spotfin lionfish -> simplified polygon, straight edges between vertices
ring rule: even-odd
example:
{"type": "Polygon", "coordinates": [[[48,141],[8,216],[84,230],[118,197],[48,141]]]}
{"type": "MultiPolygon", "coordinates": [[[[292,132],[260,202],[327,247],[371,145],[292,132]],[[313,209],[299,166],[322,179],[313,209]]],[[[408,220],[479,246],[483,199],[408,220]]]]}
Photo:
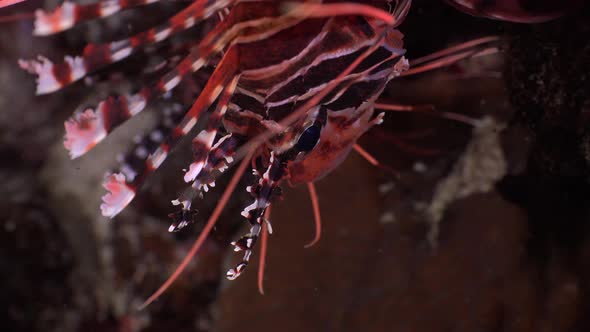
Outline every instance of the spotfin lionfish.
{"type": "MultiPolygon", "coordinates": [[[[37,94],[52,93],[126,58],[149,46],[155,45],[204,21],[211,21],[215,25],[203,37],[192,41],[188,53],[157,81],[145,85],[136,92],[125,95],[113,95],[76,114],[65,123],[65,145],[72,159],[85,154],[125,121],[142,112],[147,105],[187,83],[194,73],[203,72],[206,66],[215,67],[193,104],[179,114],[174,112],[164,113],[158,126],[141,140],[134,150],[124,157],[118,171],[106,176],[104,186],[107,190],[101,209],[104,216],[113,218],[131,202],[148,176],[159,168],[182,138],[190,134],[200,118],[208,112],[207,126],[192,139],[192,162],[184,174],[184,180],[191,185],[172,202],[179,210],[172,214],[171,232],[179,231],[194,219],[193,200],[215,186],[216,179],[233,164],[239,164],[215,209],[188,254],[170,278],[142,306],[150,304],[174,281],[203,244],[244,172],[250,168],[257,181],[246,189],[254,199],[241,213],[251,226],[248,233],[233,243],[234,251],[243,252],[242,261],[227,272],[227,279],[234,280],[244,272],[259,236],[263,241],[261,256],[263,260],[267,232],[271,233],[269,213],[273,199],[280,194],[280,185],[285,179],[292,185],[307,184],[312,198],[316,220],[316,236],[310,246],[319,240],[321,227],[314,183],[342,163],[351,150],[355,150],[377,167],[380,163],[355,142],[372,127],[381,123],[385,113],[375,110],[434,112],[409,106],[379,103],[378,99],[389,81],[397,77],[428,71],[489,51],[498,38],[492,37],[481,38],[409,62],[404,56],[403,34],[397,29],[411,8],[411,0],[320,1],[242,0],[193,0],[164,23],[126,38],[102,44],[88,44],[80,55],[66,56],[58,63],[41,56],[37,60],[20,61],[20,66],[37,76],[37,94]]],[[[152,4],[159,0],[99,0],[83,5],[67,1],[51,12],[37,10],[33,34],[41,36],[55,34],[72,28],[88,20],[103,18],[131,8],[152,4]]],[[[0,6],[19,2],[12,0],[2,0],[0,6]]]]}

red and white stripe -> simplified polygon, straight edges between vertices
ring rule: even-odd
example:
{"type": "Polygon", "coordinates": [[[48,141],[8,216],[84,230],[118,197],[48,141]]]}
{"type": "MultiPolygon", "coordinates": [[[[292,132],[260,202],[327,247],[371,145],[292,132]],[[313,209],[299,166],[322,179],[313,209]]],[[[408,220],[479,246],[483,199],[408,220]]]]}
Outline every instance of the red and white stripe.
{"type": "MultiPolygon", "coordinates": [[[[96,71],[108,65],[123,60],[136,52],[142,47],[160,42],[177,33],[193,27],[196,23],[206,19],[218,11],[224,8],[235,0],[212,1],[198,0],[171,18],[165,23],[156,27],[139,33],[131,37],[104,44],[89,44],[85,47],[82,56],[65,56],[64,62],[54,63],[43,57],[39,57],[38,60],[19,60],[19,64],[33,74],[38,76],[37,94],[45,94],[54,92],[81,79],[88,74],[96,71]]],[[[65,14],[75,9],[77,5],[66,1],[54,14],[60,17],[60,25],[66,26],[74,24],[64,18],[72,15],[65,14]]],[[[107,1],[102,3],[114,6],[115,1],[107,1]]],[[[215,34],[219,34],[218,28],[215,34]]]]}
{"type": "Polygon", "coordinates": [[[45,57],[39,55],[36,60],[25,60],[19,59],[18,63],[21,68],[27,70],[29,73],[37,75],[37,81],[36,94],[39,95],[50,93],[58,90],[67,85],[84,77],[87,73],[86,65],[84,58],[77,56],[76,57],[68,56],[64,57],[64,62],[57,64],[55,64],[45,57]]]}
{"type": "MultiPolygon", "coordinates": [[[[192,52],[179,63],[174,70],[169,72],[155,84],[142,88],[139,93],[119,97],[116,106],[112,102],[114,97],[110,96],[99,103],[93,117],[89,117],[88,121],[94,121],[96,126],[103,124],[106,135],[128,119],[144,110],[147,105],[155,99],[177,87],[185,76],[202,68],[206,63],[204,59],[200,57],[198,52],[192,52]],[[107,115],[114,121],[107,121],[107,115]]],[[[74,118],[74,121],[68,120],[71,125],[66,127],[66,131],[67,143],[66,148],[73,146],[77,146],[77,153],[73,153],[73,157],[81,156],[78,152],[84,153],[88,151],[95,145],[107,136],[105,135],[95,135],[93,141],[89,141],[85,136],[91,135],[86,127],[75,126],[76,122],[74,118]],[[70,132],[67,128],[71,128],[70,132]]],[[[183,129],[189,131],[196,122],[196,116],[194,120],[188,120],[188,123],[183,124],[183,129]]],[[[220,93],[221,85],[217,88],[220,93]]]]}
{"type": "Polygon", "coordinates": [[[96,109],[88,108],[83,112],[75,115],[64,123],[66,131],[64,145],[69,152],[71,159],[79,157],[87,152],[107,136],[111,132],[123,122],[142,111],[147,103],[147,97],[141,94],[122,96],[119,97],[111,96],[99,103],[96,109]]]}
{"type": "MultiPolygon", "coordinates": [[[[138,188],[149,174],[159,168],[166,159],[170,151],[178,142],[181,138],[189,133],[196,123],[201,113],[207,110],[215,101],[221,92],[220,88],[233,81],[237,81],[236,77],[220,77],[215,81],[215,72],[207,83],[198,99],[193,105],[187,114],[181,122],[172,132],[156,151],[147,158],[146,165],[145,174],[134,182],[133,188],[138,188]]],[[[109,204],[110,202],[118,204],[123,203],[126,205],[132,200],[109,200],[109,202],[105,201],[103,205],[103,211],[119,213],[125,206],[113,206],[109,204]]],[[[226,58],[230,54],[234,54],[231,52],[226,52],[226,58]]],[[[215,71],[220,75],[222,71],[215,71]]],[[[111,193],[104,196],[110,197],[111,193]]],[[[230,86],[233,84],[235,88],[235,83],[231,83],[230,86]]],[[[120,186],[115,186],[115,188],[120,188],[120,186]]],[[[226,75],[231,73],[222,73],[226,75]]]]}
{"type": "MultiPolygon", "coordinates": [[[[178,199],[173,200],[172,204],[176,206],[182,205],[182,211],[181,216],[189,216],[193,199],[203,191],[207,192],[209,187],[214,187],[216,178],[233,162],[233,156],[237,148],[241,142],[241,138],[235,137],[232,133],[220,138],[217,143],[213,146],[207,157],[207,161],[198,175],[190,187],[183,192],[178,199]]],[[[176,220],[169,226],[169,232],[174,232],[181,229],[191,222],[187,220],[176,220]]]]}
{"type": "Polygon", "coordinates": [[[41,36],[54,34],[71,28],[78,23],[94,19],[107,17],[125,9],[146,5],[156,2],[160,0],[102,0],[95,3],[84,5],[77,4],[70,1],[65,1],[52,12],[47,12],[39,9],[35,13],[36,19],[34,25],[34,35],[41,36]]]}
{"type": "Polygon", "coordinates": [[[106,176],[102,186],[109,192],[102,197],[103,202],[100,207],[102,215],[106,217],[112,218],[122,211],[133,199],[135,197],[136,189],[128,185],[124,175],[120,173],[114,173],[106,176]]]}
{"type": "Polygon", "coordinates": [[[231,98],[236,88],[238,80],[237,75],[228,86],[224,90],[221,96],[220,96],[216,110],[210,116],[206,129],[202,130],[193,140],[193,147],[194,161],[190,164],[189,169],[185,174],[184,181],[188,183],[195,180],[203,168],[203,167],[207,161],[208,155],[211,150],[214,140],[221,124],[221,121],[224,116],[231,98]]]}
{"type": "MultiPolygon", "coordinates": [[[[242,69],[240,51],[256,46],[256,42],[270,40],[283,31],[295,27],[305,19],[281,14],[279,8],[275,11],[244,21],[235,21],[232,10],[217,27],[206,36],[192,52],[156,84],[142,90],[139,94],[122,97],[115,112],[108,105],[108,100],[99,103],[96,112],[88,111],[77,121],[70,121],[66,141],[72,156],[79,156],[96,144],[118,125],[127,119],[143,110],[147,104],[155,98],[175,88],[186,75],[196,71],[221,52],[225,52],[202,92],[184,118],[154,152],[146,158],[144,171],[140,173],[134,172],[133,181],[120,172],[107,176],[104,186],[109,191],[103,198],[101,209],[104,215],[112,218],[131,202],[136,192],[147,176],[161,166],[180,139],[189,134],[196,124],[201,114],[219,99],[218,105],[206,129],[197,135],[193,141],[195,148],[195,157],[184,177],[185,181],[193,182],[189,190],[194,193],[215,184],[209,173],[216,169],[222,171],[231,162],[234,151],[221,151],[229,136],[224,137],[213,145],[218,129],[237,86],[242,69]],[[220,152],[224,161],[212,162],[211,155],[220,152]],[[89,126],[80,125],[80,120],[86,121],[89,126]]],[[[270,101],[269,97],[287,87],[291,83],[305,77],[306,73],[330,60],[350,55],[378,41],[377,37],[367,35],[341,24],[344,30],[338,30],[339,26],[333,26],[335,20],[324,20],[320,35],[313,35],[300,54],[292,55],[280,62],[271,63],[246,70],[244,84],[240,92],[254,91],[253,95],[268,108],[291,102],[312,98],[325,88],[327,82],[319,82],[305,86],[305,93],[293,94],[270,101]],[[329,50],[322,49],[322,44],[333,33],[346,35],[342,42],[333,44],[329,50]],[[252,91],[250,83],[258,88],[252,91]]],[[[92,59],[98,66],[127,57],[142,43],[160,41],[175,31],[169,26],[162,26],[145,35],[141,40],[132,38],[108,44],[101,50],[97,48],[91,51],[105,56],[92,59]]],[[[262,175],[255,191],[259,195],[251,205],[245,208],[242,214],[256,226],[261,224],[259,220],[270,203],[272,190],[279,184],[280,179],[270,179],[271,167],[276,164],[275,155],[271,152],[269,167],[262,175]]],[[[373,71],[384,62],[400,55],[392,53],[392,56],[360,72],[354,72],[347,76],[330,100],[339,99],[351,84],[363,81],[386,81],[389,74],[386,70],[373,71]]],[[[199,16],[208,17],[234,1],[196,1],[203,6],[199,16]]],[[[53,73],[56,66],[46,60],[36,66],[30,65],[32,70],[53,73]]],[[[251,252],[249,248],[240,266],[227,274],[230,279],[237,277],[246,265],[251,252]]],[[[192,195],[184,195],[175,202],[185,209],[190,208],[192,195]]],[[[40,91],[51,91],[68,79],[54,79],[40,91]]],[[[70,82],[83,76],[80,69],[76,75],[71,76],[70,82]]],[[[90,64],[84,58],[81,66],[87,71],[90,64]]],[[[51,75],[44,75],[44,81],[51,81],[51,75]]],[[[253,9],[257,1],[249,1],[242,4],[253,4],[253,9]]],[[[196,15],[185,10],[187,14],[196,15]]]]}
{"type": "Polygon", "coordinates": [[[251,226],[249,233],[243,236],[237,241],[232,242],[235,252],[244,251],[242,261],[233,268],[227,271],[226,276],[228,280],[234,280],[240,276],[248,265],[252,252],[260,233],[262,224],[266,222],[264,218],[265,211],[270,205],[271,197],[285,175],[285,167],[287,166],[278,159],[272,150],[266,171],[260,176],[256,170],[254,174],[260,177],[256,185],[247,187],[247,191],[251,193],[255,198],[254,202],[243,210],[242,215],[247,219],[251,226]]]}
{"type": "Polygon", "coordinates": [[[104,126],[103,116],[102,112],[95,113],[91,109],[87,109],[81,113],[75,115],[70,119],[65,122],[65,132],[66,130],[64,145],[68,151],[71,159],[74,159],[84,154],[107,136],[107,131],[104,126]]]}

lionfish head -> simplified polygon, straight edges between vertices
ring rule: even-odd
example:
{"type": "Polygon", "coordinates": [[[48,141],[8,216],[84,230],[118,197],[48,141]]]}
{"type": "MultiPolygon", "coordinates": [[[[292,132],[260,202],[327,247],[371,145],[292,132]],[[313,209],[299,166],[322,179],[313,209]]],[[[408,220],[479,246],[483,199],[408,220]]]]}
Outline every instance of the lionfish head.
{"type": "Polygon", "coordinates": [[[332,112],[321,109],[316,120],[302,131],[296,138],[294,146],[298,152],[296,157],[289,163],[288,172],[290,185],[294,185],[313,182],[322,178],[336,168],[345,160],[358,138],[375,124],[379,124],[382,120],[382,113],[373,118],[373,106],[371,100],[358,107],[336,112],[332,112]]]}

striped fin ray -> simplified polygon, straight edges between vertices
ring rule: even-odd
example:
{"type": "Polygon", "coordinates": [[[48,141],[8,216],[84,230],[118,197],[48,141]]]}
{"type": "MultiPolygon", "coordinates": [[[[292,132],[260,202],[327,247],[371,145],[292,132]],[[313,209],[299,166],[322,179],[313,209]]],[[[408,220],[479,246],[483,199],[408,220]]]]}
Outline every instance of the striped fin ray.
{"type": "Polygon", "coordinates": [[[146,104],[147,98],[141,93],[130,95],[119,95],[113,94],[102,101],[95,107],[86,107],[83,112],[76,113],[64,123],[66,133],[64,139],[64,145],[72,159],[77,158],[84,154],[95,146],[120,124],[134,115],[142,111],[146,104]]]}
{"type": "Polygon", "coordinates": [[[165,75],[158,83],[150,86],[145,86],[136,93],[122,95],[112,94],[102,100],[95,106],[90,106],[80,113],[76,113],[69,119],[65,123],[65,133],[64,145],[69,152],[70,157],[74,159],[81,156],[90,150],[110,134],[110,133],[127,120],[143,111],[148,104],[163,94],[172,90],[172,88],[182,83],[181,76],[177,75],[178,71],[177,69],[165,75]]]}
{"type": "Polygon", "coordinates": [[[236,88],[238,80],[237,75],[229,85],[225,88],[220,97],[216,110],[211,114],[206,128],[199,133],[193,140],[192,144],[193,154],[193,162],[190,164],[189,169],[184,176],[184,180],[188,183],[194,181],[201,171],[207,160],[208,155],[211,150],[214,140],[217,135],[223,116],[224,116],[231,98],[236,88]]]}
{"type": "Polygon", "coordinates": [[[71,158],[76,158],[86,153],[106,137],[110,132],[130,118],[143,111],[148,104],[164,94],[171,91],[179,85],[187,75],[200,70],[206,63],[205,59],[199,56],[199,52],[192,52],[170,71],[154,84],[142,87],[137,93],[120,96],[112,95],[99,102],[96,107],[89,107],[81,113],[76,114],[65,123],[66,132],[64,146],[68,149],[71,158]]]}
{"type": "MultiPolygon", "coordinates": [[[[208,18],[215,13],[229,5],[236,0],[221,0],[217,1],[205,0],[198,0],[174,16],[165,23],[127,38],[112,42],[101,44],[88,44],[84,49],[82,55],[78,56],[65,55],[63,62],[55,63],[40,55],[36,60],[19,60],[19,65],[24,69],[38,76],[36,93],[40,95],[54,92],[81,79],[90,73],[98,70],[108,65],[125,59],[144,46],[160,42],[179,32],[183,31],[192,27],[198,22],[208,18]]],[[[217,35],[224,28],[223,24],[216,27],[213,32],[217,35]]]]}
{"type": "Polygon", "coordinates": [[[179,211],[170,215],[174,221],[169,228],[169,232],[175,232],[180,230],[186,226],[191,222],[191,208],[192,202],[197,195],[203,190],[207,191],[209,186],[214,187],[217,176],[225,171],[233,161],[233,156],[238,147],[242,144],[244,138],[234,134],[227,134],[219,139],[211,149],[207,157],[207,161],[191,186],[184,191],[178,199],[172,201],[173,205],[182,205],[182,209],[179,211]]]}
{"type": "Polygon", "coordinates": [[[145,161],[151,153],[153,153],[164,140],[168,136],[170,135],[175,127],[182,119],[188,108],[179,103],[164,106],[160,117],[155,127],[148,133],[142,136],[137,136],[134,140],[134,145],[124,154],[117,157],[118,161],[120,165],[116,173],[122,173],[125,177],[127,183],[132,183],[138,175],[142,173],[145,167],[145,161]]]}
{"type": "Polygon", "coordinates": [[[286,164],[271,151],[270,158],[266,171],[262,174],[255,170],[254,174],[258,177],[258,181],[255,185],[247,187],[247,191],[255,198],[254,202],[242,211],[242,216],[246,218],[250,224],[250,231],[238,240],[232,243],[235,252],[244,251],[243,260],[233,268],[227,271],[226,276],[229,280],[233,280],[239,277],[248,265],[252,252],[253,248],[256,243],[261,231],[263,223],[267,222],[264,217],[266,210],[270,205],[273,197],[278,188],[280,182],[286,174],[286,164]]]}
{"type": "Polygon", "coordinates": [[[175,126],[179,123],[188,109],[180,104],[175,103],[165,108],[155,128],[145,135],[136,137],[134,146],[125,153],[118,157],[119,165],[117,170],[105,176],[104,187],[110,191],[110,195],[107,199],[111,205],[115,206],[131,200],[139,188],[134,185],[138,179],[144,176],[146,165],[145,161],[150,154],[154,152],[166,136],[170,135],[175,126]]]}
{"type": "Polygon", "coordinates": [[[178,103],[166,108],[157,125],[149,134],[136,137],[134,145],[124,154],[118,156],[119,166],[117,170],[111,173],[107,173],[103,182],[103,186],[109,193],[103,196],[103,204],[100,206],[103,214],[113,213],[112,207],[128,205],[134,197],[139,188],[139,184],[144,181],[146,174],[146,159],[159,145],[166,135],[170,135],[176,124],[179,122],[186,110],[178,103]]]}
{"type": "Polygon", "coordinates": [[[110,131],[130,117],[142,111],[147,103],[163,93],[171,90],[178,85],[185,75],[198,70],[213,56],[224,50],[228,45],[233,44],[226,51],[221,61],[207,83],[203,91],[184,118],[153,154],[147,158],[144,172],[137,175],[131,183],[127,183],[123,174],[114,174],[108,177],[104,185],[109,192],[104,196],[101,208],[103,215],[113,217],[129,204],[135,195],[136,190],[141,186],[147,176],[157,169],[166,159],[170,150],[174,147],[181,138],[189,133],[196,124],[200,114],[211,106],[216,100],[223,90],[239,73],[239,55],[240,45],[267,38],[280,31],[296,24],[303,19],[286,15],[272,16],[276,13],[268,15],[236,23],[232,18],[233,9],[228,18],[216,27],[225,29],[224,24],[229,24],[232,28],[222,34],[218,34],[217,28],[209,33],[194,51],[154,86],[142,89],[140,93],[125,98],[118,108],[122,112],[113,112],[115,121],[108,117],[101,117],[105,112],[98,109],[96,115],[91,111],[82,113],[80,121],[70,121],[75,130],[81,132],[70,136],[80,137],[85,136],[80,134],[88,134],[76,148],[80,154],[87,151],[105,137],[110,131]],[[125,101],[129,99],[133,100],[133,108],[125,101]],[[87,133],[87,128],[94,128],[91,133],[87,133]]]}
{"type": "MultiPolygon", "coordinates": [[[[205,37],[196,50],[192,52],[180,62],[176,68],[168,73],[154,85],[142,88],[139,93],[121,97],[112,96],[100,102],[96,108],[86,109],[83,113],[74,115],[71,119],[66,122],[66,138],[64,144],[69,151],[72,158],[80,156],[88,151],[102,140],[113,130],[128,119],[144,110],[145,106],[154,99],[176,87],[185,75],[199,70],[206,64],[208,60],[223,50],[228,44],[234,40],[241,30],[257,27],[263,30],[270,24],[276,29],[284,28],[290,21],[279,18],[269,22],[266,18],[262,19],[243,22],[224,34],[220,32],[226,30],[224,24],[219,25],[205,37]]],[[[255,38],[259,32],[255,29],[246,35],[255,38]]],[[[234,67],[239,63],[234,53],[232,61],[234,67]]],[[[223,59],[228,59],[229,49],[223,59]]]]}
{"type": "Polygon", "coordinates": [[[220,215],[227,203],[231,195],[235,189],[240,179],[244,173],[253,154],[251,150],[241,162],[228,184],[224,190],[222,195],[198,237],[193,243],[190,249],[181,262],[174,271],[162,285],[142,304],[138,308],[138,310],[142,310],[162,295],[178,278],[198,252],[213,229],[220,215]]]}
{"type": "Polygon", "coordinates": [[[154,3],[161,0],[100,0],[90,4],[82,5],[66,0],[54,10],[50,13],[40,9],[35,12],[34,35],[39,36],[44,36],[53,34],[67,30],[82,22],[94,19],[107,17],[123,10],[135,7],[142,6],[154,3]]]}
{"type": "MultiPolygon", "coordinates": [[[[230,145],[224,144],[228,138],[231,138],[231,134],[221,138],[215,146],[212,145],[219,129],[221,122],[237,84],[238,77],[235,77],[229,85],[225,88],[220,97],[216,108],[209,118],[206,128],[199,133],[193,140],[193,161],[190,166],[184,177],[185,182],[194,182],[181,196],[181,198],[172,201],[173,205],[178,205],[182,204],[182,209],[176,213],[169,215],[174,220],[169,228],[169,232],[176,232],[188,225],[192,220],[192,213],[191,209],[192,201],[202,188],[208,192],[208,186],[216,186],[211,174],[215,169],[223,171],[226,164],[233,161],[229,155],[233,150],[230,145]],[[223,159],[215,161],[213,159],[209,162],[209,155],[218,158],[220,153],[223,159]],[[197,176],[201,176],[201,181],[196,181],[197,176]],[[202,181],[203,177],[207,180],[202,181]]],[[[236,140],[231,140],[227,142],[232,144],[236,140]]]]}
{"type": "Polygon", "coordinates": [[[101,209],[103,215],[112,218],[128,205],[134,197],[137,190],[143,183],[148,176],[161,166],[167,157],[169,152],[175,147],[178,142],[194,128],[201,113],[208,109],[218,98],[225,86],[236,80],[236,51],[230,48],[208,81],[202,92],[179,124],[173,129],[171,133],[159,146],[156,151],[147,158],[144,172],[136,177],[131,183],[127,183],[121,174],[115,174],[107,178],[103,186],[110,192],[103,196],[103,202],[101,209]]]}
{"type": "Polygon", "coordinates": [[[219,174],[224,172],[234,160],[233,156],[236,150],[243,143],[244,138],[238,135],[232,133],[224,136],[219,139],[212,148],[207,158],[207,161],[203,167],[203,168],[197,177],[193,182],[190,189],[194,191],[200,191],[202,188],[206,190],[206,186],[215,187],[216,171],[219,174]]]}
{"type": "MultiPolygon", "coordinates": [[[[219,32],[225,29],[224,25],[220,24],[204,38],[197,49],[193,51],[178,64],[175,69],[169,72],[154,85],[144,87],[137,93],[121,97],[112,96],[100,102],[96,108],[89,108],[80,114],[76,114],[65,123],[66,131],[65,146],[70,152],[70,157],[75,158],[81,156],[105,138],[109,133],[128,119],[144,110],[147,104],[163,94],[175,88],[187,74],[198,71],[206,64],[208,59],[221,52],[232,39],[219,32]]],[[[223,69],[214,71],[219,77],[211,82],[223,82],[222,77],[228,74],[226,69],[231,68],[232,75],[236,74],[238,65],[237,48],[229,48],[222,60],[223,64],[219,63],[217,67],[223,69]]],[[[218,85],[216,93],[215,99],[223,86],[218,85]]],[[[236,31],[230,31],[229,36],[235,36],[236,31]]],[[[200,112],[200,107],[194,111],[200,112]]],[[[194,127],[194,123],[187,123],[194,127]]],[[[205,101],[199,99],[201,103],[205,101]]]]}

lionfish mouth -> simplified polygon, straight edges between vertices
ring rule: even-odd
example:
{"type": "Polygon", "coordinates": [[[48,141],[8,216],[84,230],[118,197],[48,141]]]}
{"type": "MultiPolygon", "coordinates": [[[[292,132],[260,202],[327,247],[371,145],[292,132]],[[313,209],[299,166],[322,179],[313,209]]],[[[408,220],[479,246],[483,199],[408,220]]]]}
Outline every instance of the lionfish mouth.
{"type": "MultiPolygon", "coordinates": [[[[72,158],[80,157],[98,144],[115,129],[159,98],[174,99],[175,92],[194,90],[196,74],[214,68],[191,106],[187,107],[181,102],[162,108],[158,124],[150,133],[140,138],[135,145],[122,159],[118,170],[107,175],[103,184],[109,193],[103,196],[102,214],[112,219],[131,202],[147,178],[162,165],[179,141],[190,133],[205,112],[210,113],[205,128],[192,139],[193,160],[183,177],[190,186],[172,203],[181,209],[172,215],[171,232],[179,231],[193,221],[195,212],[192,208],[193,199],[214,187],[216,178],[237,161],[241,162],[218,204],[189,253],[171,277],[144,305],[151,303],[175,280],[205,240],[241,176],[250,164],[257,181],[246,189],[254,198],[241,214],[249,221],[250,231],[232,244],[235,250],[244,252],[241,262],[227,272],[227,279],[236,279],[247,267],[254,246],[261,234],[263,241],[270,226],[268,216],[272,199],[280,194],[280,182],[289,177],[289,164],[312,149],[318,140],[338,139],[345,130],[354,130],[353,141],[373,125],[380,123],[382,116],[373,117],[374,103],[388,82],[408,70],[401,34],[395,28],[403,21],[411,4],[411,0],[399,0],[391,13],[367,5],[347,2],[324,4],[319,1],[280,1],[194,0],[166,22],[130,37],[103,44],[88,44],[81,55],[65,56],[62,62],[54,63],[43,57],[18,63],[21,67],[37,76],[37,94],[52,93],[151,46],[172,38],[204,21],[216,22],[215,26],[200,39],[186,44],[178,61],[171,57],[165,66],[169,71],[155,82],[143,86],[135,93],[112,95],[76,114],[65,123],[65,145],[72,158]],[[305,128],[310,120],[324,136],[305,128]]],[[[158,0],[101,0],[95,4],[81,5],[67,1],[50,13],[37,10],[34,35],[45,36],[67,30],[84,21],[107,17],[124,10],[153,3],[158,0]]],[[[496,39],[483,40],[442,55],[455,55],[454,61],[476,54],[496,39]]],[[[449,63],[433,57],[422,65],[431,68],[449,63]]],[[[319,210],[314,198],[314,211],[319,226],[319,210]]],[[[309,183],[310,192],[315,199],[313,184],[309,183]]]]}

